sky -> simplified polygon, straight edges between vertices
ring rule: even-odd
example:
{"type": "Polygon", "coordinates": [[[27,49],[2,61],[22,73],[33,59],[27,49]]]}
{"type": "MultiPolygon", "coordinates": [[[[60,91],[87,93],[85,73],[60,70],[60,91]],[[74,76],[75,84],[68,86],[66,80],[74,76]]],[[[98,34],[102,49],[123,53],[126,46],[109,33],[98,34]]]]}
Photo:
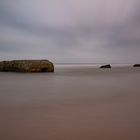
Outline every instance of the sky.
{"type": "Polygon", "coordinates": [[[0,60],[27,59],[48,59],[55,63],[140,63],[140,0],[0,0],[0,60]]]}

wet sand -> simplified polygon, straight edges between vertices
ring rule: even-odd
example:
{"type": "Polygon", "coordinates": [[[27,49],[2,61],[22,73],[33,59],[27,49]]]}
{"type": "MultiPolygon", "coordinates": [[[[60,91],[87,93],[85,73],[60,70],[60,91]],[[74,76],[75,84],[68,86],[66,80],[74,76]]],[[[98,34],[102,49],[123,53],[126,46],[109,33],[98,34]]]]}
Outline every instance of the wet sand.
{"type": "Polygon", "coordinates": [[[124,67],[118,67],[106,70],[95,68],[91,66],[56,66],[55,73],[26,74],[18,73],[0,73],[0,139],[3,140],[139,140],[140,138],[140,68],[124,67]]]}

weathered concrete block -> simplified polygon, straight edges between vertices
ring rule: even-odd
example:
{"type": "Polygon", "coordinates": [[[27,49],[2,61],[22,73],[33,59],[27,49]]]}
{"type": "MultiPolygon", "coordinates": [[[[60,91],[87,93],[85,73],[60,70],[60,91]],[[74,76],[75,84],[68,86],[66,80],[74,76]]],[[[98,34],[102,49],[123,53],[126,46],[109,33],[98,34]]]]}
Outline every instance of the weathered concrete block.
{"type": "Polygon", "coordinates": [[[7,72],[54,72],[54,67],[53,63],[47,60],[14,60],[12,61],[1,61],[0,64],[0,71],[7,72]]]}

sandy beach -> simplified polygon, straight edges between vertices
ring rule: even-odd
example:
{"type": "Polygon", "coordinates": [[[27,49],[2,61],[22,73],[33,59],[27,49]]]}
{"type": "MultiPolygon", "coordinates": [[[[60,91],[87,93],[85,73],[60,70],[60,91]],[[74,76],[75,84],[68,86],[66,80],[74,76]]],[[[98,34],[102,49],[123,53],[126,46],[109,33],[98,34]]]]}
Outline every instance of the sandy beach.
{"type": "Polygon", "coordinates": [[[34,73],[30,74],[16,73],[10,73],[1,72],[0,75],[0,139],[3,140],[139,140],[140,138],[140,68],[134,68],[130,66],[113,67],[112,69],[100,69],[97,67],[90,65],[83,65],[77,66],[67,65],[55,65],[55,73],[34,73]]]}

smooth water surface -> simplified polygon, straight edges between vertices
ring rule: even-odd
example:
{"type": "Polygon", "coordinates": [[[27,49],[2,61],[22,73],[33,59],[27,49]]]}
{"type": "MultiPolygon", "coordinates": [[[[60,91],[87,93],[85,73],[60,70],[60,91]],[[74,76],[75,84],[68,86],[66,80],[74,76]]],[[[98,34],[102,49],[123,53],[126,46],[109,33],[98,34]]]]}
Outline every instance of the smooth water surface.
{"type": "Polygon", "coordinates": [[[140,68],[134,68],[129,66],[121,67],[115,67],[111,69],[100,69],[91,65],[82,65],[78,66],[72,65],[55,65],[55,73],[34,73],[30,74],[22,73],[7,73],[1,72],[0,75],[0,139],[3,140],[139,140],[140,138],[140,68]]]}

